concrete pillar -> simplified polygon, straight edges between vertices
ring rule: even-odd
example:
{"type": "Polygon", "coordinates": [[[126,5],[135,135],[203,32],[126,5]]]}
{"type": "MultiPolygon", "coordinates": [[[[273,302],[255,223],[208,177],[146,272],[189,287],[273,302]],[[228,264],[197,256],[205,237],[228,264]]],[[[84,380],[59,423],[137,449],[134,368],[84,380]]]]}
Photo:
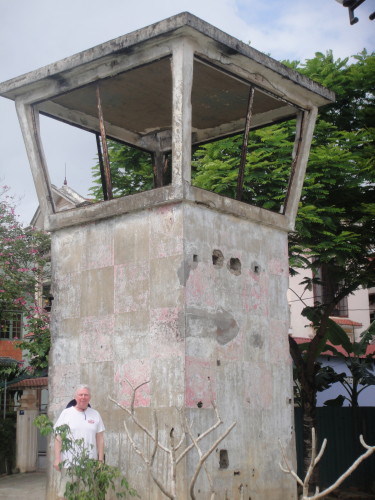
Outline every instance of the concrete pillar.
{"type": "Polygon", "coordinates": [[[34,419],[38,416],[39,412],[37,406],[37,389],[24,389],[21,399],[21,403],[17,415],[16,451],[16,467],[21,473],[26,472],[37,471],[37,429],[33,423],[34,419]]]}
{"type": "Polygon", "coordinates": [[[172,67],[173,88],[172,145],[172,162],[173,166],[172,183],[175,185],[181,185],[186,181],[190,183],[191,179],[191,141],[192,119],[191,95],[193,79],[193,71],[194,53],[193,48],[187,39],[177,44],[173,52],[172,67]]]}

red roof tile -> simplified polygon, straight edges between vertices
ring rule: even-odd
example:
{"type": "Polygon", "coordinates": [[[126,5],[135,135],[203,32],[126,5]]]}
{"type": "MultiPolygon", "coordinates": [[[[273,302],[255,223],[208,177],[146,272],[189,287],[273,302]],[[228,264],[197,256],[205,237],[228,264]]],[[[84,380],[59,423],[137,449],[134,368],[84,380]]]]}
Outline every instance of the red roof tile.
{"type": "MultiPolygon", "coordinates": [[[[363,358],[370,354],[374,355],[375,357],[375,345],[368,345],[367,347],[366,354],[359,357],[363,358]]],[[[311,338],[295,337],[293,335],[293,339],[299,344],[307,343],[311,342],[311,338]]],[[[342,354],[346,356],[347,356],[347,353],[343,347],[339,345],[333,347],[342,354]]],[[[322,352],[321,355],[334,356],[334,354],[329,350],[322,352]]],[[[333,344],[332,343],[328,341],[327,344],[333,346],[333,344]]]]}
{"type": "Polygon", "coordinates": [[[34,388],[43,387],[47,387],[48,385],[48,377],[41,377],[39,378],[25,379],[14,384],[10,384],[7,386],[14,388],[26,388],[30,387],[34,388]]]}
{"type": "Polygon", "coordinates": [[[357,327],[361,327],[362,325],[362,323],[357,322],[353,321],[348,318],[338,317],[330,317],[334,322],[340,325],[344,325],[357,327]]]}

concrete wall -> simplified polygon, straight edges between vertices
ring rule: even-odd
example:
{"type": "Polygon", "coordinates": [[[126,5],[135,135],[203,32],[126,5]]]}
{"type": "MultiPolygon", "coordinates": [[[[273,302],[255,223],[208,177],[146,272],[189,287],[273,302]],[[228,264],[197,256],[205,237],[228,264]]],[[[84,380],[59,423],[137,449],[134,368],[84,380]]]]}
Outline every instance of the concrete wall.
{"type": "MultiPolygon", "coordinates": [[[[293,416],[291,370],[287,339],[289,316],[286,296],[288,284],[287,233],[198,205],[181,202],[57,231],[52,235],[53,289],[54,300],[52,318],[53,345],[50,368],[50,416],[55,420],[70,398],[77,383],[89,383],[93,392],[92,406],[100,411],[106,426],[106,463],[120,465],[143,500],[166,498],[151,481],[140,458],[134,453],[124,432],[125,412],[108,400],[108,394],[127,407],[130,403],[131,392],[123,377],[128,378],[134,385],[151,380],[137,392],[135,403],[137,416],[152,429],[151,410],[157,408],[161,441],[167,446],[170,429],[174,427],[177,441],[181,433],[176,407],[183,408],[196,436],[215,424],[216,417],[210,399],[215,398],[224,424],[202,442],[203,452],[235,420],[236,426],[210,457],[208,464],[219,500],[240,498],[241,484],[245,499],[260,500],[295,499],[295,484],[279,470],[278,439],[285,445],[290,456],[294,456],[293,416]],[[220,450],[226,450],[229,462],[228,468],[219,468],[220,450]]],[[[178,498],[188,498],[187,486],[197,461],[196,452],[178,467],[178,498]]],[[[156,474],[162,482],[166,482],[169,470],[166,456],[158,452],[156,474]]],[[[151,448],[150,439],[130,425],[138,446],[149,456],[151,448]]],[[[209,498],[209,487],[202,471],[196,487],[197,498],[209,498]]],[[[51,472],[48,497],[52,500],[58,473],[51,472]]]]}

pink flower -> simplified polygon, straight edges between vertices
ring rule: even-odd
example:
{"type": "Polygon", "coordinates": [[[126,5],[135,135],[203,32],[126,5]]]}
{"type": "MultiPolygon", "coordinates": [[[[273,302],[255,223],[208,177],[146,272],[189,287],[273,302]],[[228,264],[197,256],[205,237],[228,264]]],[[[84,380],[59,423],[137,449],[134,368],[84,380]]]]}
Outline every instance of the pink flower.
{"type": "Polygon", "coordinates": [[[24,305],[26,304],[26,300],[22,297],[19,297],[15,299],[14,302],[15,304],[19,304],[24,305]]]}

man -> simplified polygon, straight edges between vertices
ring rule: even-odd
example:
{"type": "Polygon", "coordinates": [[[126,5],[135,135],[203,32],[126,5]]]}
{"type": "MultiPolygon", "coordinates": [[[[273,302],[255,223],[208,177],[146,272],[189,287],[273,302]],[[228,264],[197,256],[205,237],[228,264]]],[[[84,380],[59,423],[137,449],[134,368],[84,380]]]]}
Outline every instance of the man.
{"type": "MultiPolygon", "coordinates": [[[[84,445],[90,458],[96,459],[103,463],[104,457],[104,432],[105,428],[99,412],[91,408],[89,404],[91,397],[91,393],[90,388],[86,385],[81,385],[76,388],[75,395],[76,405],[63,410],[54,427],[55,429],[60,426],[67,424],[71,432],[71,436],[74,440],[83,439],[84,445]]],[[[65,466],[68,466],[72,462],[73,450],[69,450],[65,452],[61,451],[62,444],[61,437],[57,435],[55,439],[54,468],[59,471],[61,462],[66,460],[65,466]]]]}

